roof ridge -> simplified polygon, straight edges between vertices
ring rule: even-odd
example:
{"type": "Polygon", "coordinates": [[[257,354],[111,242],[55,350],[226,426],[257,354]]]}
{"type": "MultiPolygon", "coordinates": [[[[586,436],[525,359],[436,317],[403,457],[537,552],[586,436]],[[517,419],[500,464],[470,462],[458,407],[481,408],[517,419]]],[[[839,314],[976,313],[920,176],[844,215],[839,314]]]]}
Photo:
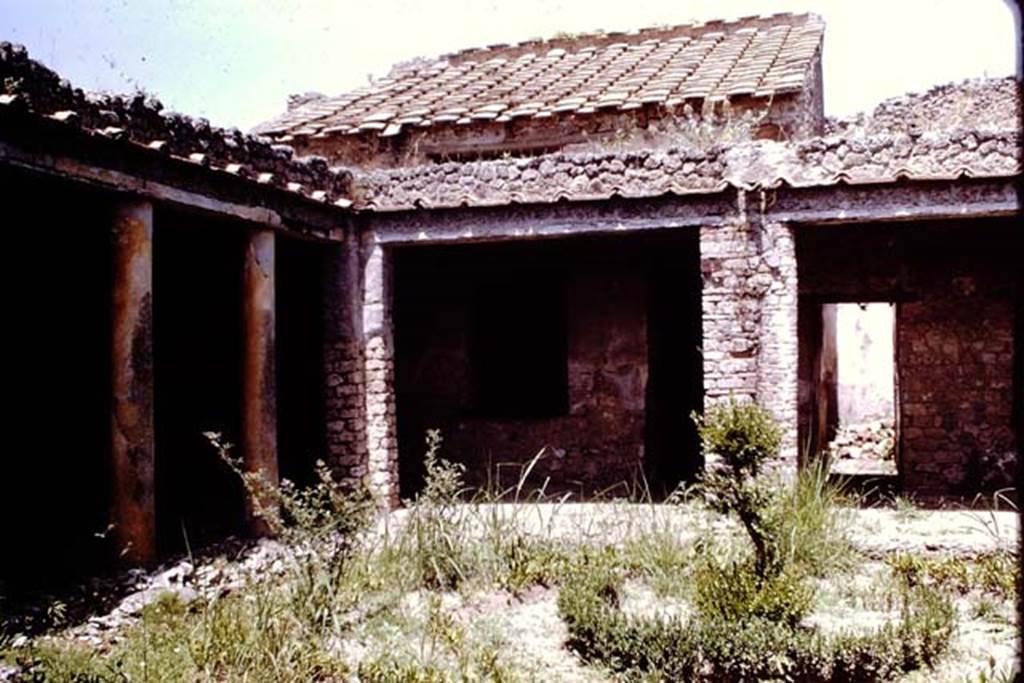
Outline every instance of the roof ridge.
{"type": "Polygon", "coordinates": [[[444,62],[455,65],[480,58],[486,60],[502,57],[509,58],[536,51],[543,48],[546,53],[557,48],[569,51],[569,47],[579,46],[576,52],[619,42],[635,42],[636,38],[654,39],[668,35],[672,37],[698,37],[717,31],[748,28],[768,28],[803,18],[805,25],[823,25],[825,20],[821,16],[812,12],[778,12],[769,14],[749,15],[732,19],[695,20],[689,23],[658,25],[629,29],[608,31],[604,29],[574,33],[557,33],[548,38],[536,37],[517,42],[492,44],[487,46],[471,47],[443,54],[436,57],[420,56],[401,62],[393,67],[384,78],[391,78],[397,74],[403,75],[444,62]]]}

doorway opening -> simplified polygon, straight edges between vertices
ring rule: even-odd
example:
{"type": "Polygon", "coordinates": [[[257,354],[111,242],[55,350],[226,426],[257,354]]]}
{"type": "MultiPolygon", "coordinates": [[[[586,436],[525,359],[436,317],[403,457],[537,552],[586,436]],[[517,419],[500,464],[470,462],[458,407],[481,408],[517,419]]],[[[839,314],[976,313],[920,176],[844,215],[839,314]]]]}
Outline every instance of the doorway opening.
{"type": "Polygon", "coordinates": [[[840,474],[896,475],[897,382],[895,344],[895,304],[886,302],[844,303],[825,305],[823,315],[835,315],[835,409],[829,415],[827,448],[833,471],[840,474]]]}
{"type": "Polygon", "coordinates": [[[690,414],[701,409],[703,394],[701,344],[701,289],[697,233],[674,230],[626,237],[602,236],[484,244],[401,247],[394,252],[394,316],[400,485],[402,498],[414,495],[423,485],[424,430],[438,427],[444,436],[443,457],[464,464],[470,486],[513,487],[522,471],[531,473],[525,486],[587,497],[597,492],[639,492],[645,487],[655,497],[673,490],[680,481],[691,479],[700,467],[699,447],[690,414]],[[541,451],[545,455],[526,471],[525,466],[541,451]]]}
{"type": "Polygon", "coordinates": [[[287,237],[279,233],[276,242],[276,352],[279,472],[281,477],[303,487],[315,482],[315,461],[326,458],[326,441],[324,409],[323,360],[324,328],[324,289],[325,247],[320,243],[287,237]]]}
{"type": "Polygon", "coordinates": [[[203,432],[220,432],[225,440],[236,445],[232,455],[240,458],[241,357],[242,261],[244,234],[242,228],[193,214],[158,207],[154,219],[154,390],[156,446],[155,469],[156,509],[159,552],[163,555],[186,551],[245,531],[244,492],[238,476],[220,459],[203,432]]]}

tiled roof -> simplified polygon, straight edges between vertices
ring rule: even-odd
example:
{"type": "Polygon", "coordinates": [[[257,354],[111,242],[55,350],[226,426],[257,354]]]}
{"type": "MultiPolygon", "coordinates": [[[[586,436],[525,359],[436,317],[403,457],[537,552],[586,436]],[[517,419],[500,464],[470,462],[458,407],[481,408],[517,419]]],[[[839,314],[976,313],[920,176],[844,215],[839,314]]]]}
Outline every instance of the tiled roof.
{"type": "Polygon", "coordinates": [[[24,46],[0,43],[0,111],[7,115],[18,111],[78,129],[88,136],[118,140],[145,148],[153,154],[176,159],[252,181],[255,185],[278,187],[318,202],[328,202],[347,207],[351,176],[347,169],[330,168],[325,159],[318,157],[295,158],[292,147],[272,144],[268,139],[211,126],[209,122],[166,111],[158,101],[141,93],[123,96],[89,93],[76,89],[43,64],[30,59],[24,46]]]}
{"type": "Polygon", "coordinates": [[[716,193],[728,188],[820,187],[841,184],[879,184],[907,180],[953,180],[965,177],[1015,177],[1021,173],[1021,134],[1019,130],[987,131],[959,130],[918,136],[880,135],[865,137],[826,137],[788,143],[757,141],[703,151],[672,149],[586,154],[551,154],[540,157],[432,164],[406,168],[356,173],[355,180],[356,208],[379,211],[476,206],[598,200],[613,198],[716,193]]]}
{"type": "Polygon", "coordinates": [[[626,111],[646,106],[672,106],[683,101],[745,96],[766,97],[801,91],[822,39],[824,24],[817,16],[783,14],[732,21],[650,28],[628,33],[598,34],[465,51],[433,61],[418,61],[395,69],[387,78],[341,96],[309,99],[278,118],[257,127],[255,131],[275,136],[349,133],[392,135],[407,127],[501,122],[528,117],[543,118],[566,113],[585,115],[600,111],[626,111]]]}

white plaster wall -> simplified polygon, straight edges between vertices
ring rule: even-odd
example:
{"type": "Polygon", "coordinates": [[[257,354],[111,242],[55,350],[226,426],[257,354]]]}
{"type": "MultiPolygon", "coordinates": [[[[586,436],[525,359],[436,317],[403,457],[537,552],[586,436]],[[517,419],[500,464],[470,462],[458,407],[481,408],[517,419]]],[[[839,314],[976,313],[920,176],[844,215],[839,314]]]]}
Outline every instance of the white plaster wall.
{"type": "Polygon", "coordinates": [[[887,303],[843,304],[837,306],[837,322],[838,366],[837,370],[839,418],[841,424],[855,424],[875,420],[892,420],[894,416],[894,349],[893,345],[894,305],[887,303]]]}

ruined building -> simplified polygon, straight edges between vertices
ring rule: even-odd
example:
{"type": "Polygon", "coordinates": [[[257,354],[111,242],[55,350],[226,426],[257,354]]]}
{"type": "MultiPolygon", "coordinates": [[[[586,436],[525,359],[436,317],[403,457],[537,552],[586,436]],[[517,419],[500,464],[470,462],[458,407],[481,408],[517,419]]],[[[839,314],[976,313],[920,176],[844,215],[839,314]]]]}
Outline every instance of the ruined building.
{"type": "Polygon", "coordinates": [[[894,372],[899,485],[910,494],[959,494],[1006,483],[998,475],[1019,449],[1022,359],[1019,84],[1011,79],[940,88],[923,96],[888,103],[859,121],[830,122],[822,115],[822,22],[813,16],[775,16],[491,47],[408,64],[359,91],[335,97],[297,97],[288,111],[250,136],[165,111],[150,98],[84,94],[10,44],[0,45],[0,163],[8,260],[28,267],[11,282],[13,354],[7,356],[15,425],[27,439],[5,476],[9,547],[23,549],[8,574],[101,561],[114,553],[139,562],[247,528],[242,491],[202,434],[221,431],[250,470],[306,482],[318,457],[349,481],[363,480],[391,505],[417,491],[426,428],[442,429],[445,456],[465,464],[470,482],[504,486],[518,478],[521,464],[545,450],[530,476],[534,485],[585,495],[644,482],[655,492],[667,491],[702,468],[689,413],[729,396],[755,400],[770,409],[786,428],[781,467],[792,468],[821,449],[834,413],[835,380],[827,370],[835,336],[826,307],[846,302],[886,302],[895,305],[894,372]]]}

